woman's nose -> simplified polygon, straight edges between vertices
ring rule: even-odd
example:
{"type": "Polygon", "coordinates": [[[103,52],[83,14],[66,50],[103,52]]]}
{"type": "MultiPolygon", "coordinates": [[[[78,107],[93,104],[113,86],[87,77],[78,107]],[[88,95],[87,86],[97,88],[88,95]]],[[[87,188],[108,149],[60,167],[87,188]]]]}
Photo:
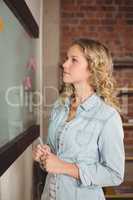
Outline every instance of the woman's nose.
{"type": "Polygon", "coordinates": [[[65,61],[62,66],[64,67],[62,68],[68,68],[68,61],[65,61]]]}

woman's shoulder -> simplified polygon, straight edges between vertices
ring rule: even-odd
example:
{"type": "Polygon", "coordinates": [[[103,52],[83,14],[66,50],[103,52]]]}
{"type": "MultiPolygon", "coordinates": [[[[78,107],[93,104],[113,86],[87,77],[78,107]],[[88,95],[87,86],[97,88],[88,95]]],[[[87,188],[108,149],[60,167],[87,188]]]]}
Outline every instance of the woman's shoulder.
{"type": "Polygon", "coordinates": [[[121,118],[119,111],[114,107],[108,104],[103,101],[102,102],[101,108],[97,115],[98,118],[104,121],[108,120],[110,117],[115,116],[117,117],[115,118],[121,118]]]}
{"type": "Polygon", "coordinates": [[[63,107],[68,99],[68,98],[64,101],[66,102],[61,101],[60,97],[58,97],[54,102],[52,106],[53,109],[59,108],[63,107]]]}
{"type": "Polygon", "coordinates": [[[57,98],[54,102],[52,107],[54,108],[58,108],[56,107],[60,106],[59,98],[58,100],[57,98]]]}
{"type": "Polygon", "coordinates": [[[66,101],[64,104],[60,99],[61,98],[57,98],[54,102],[51,107],[51,111],[54,112],[60,111],[65,105],[66,101]]]}
{"type": "Polygon", "coordinates": [[[50,112],[51,111],[50,119],[53,119],[60,114],[58,113],[61,113],[62,109],[63,109],[65,104],[64,105],[61,101],[59,97],[58,100],[57,98],[51,106],[50,112]]]}

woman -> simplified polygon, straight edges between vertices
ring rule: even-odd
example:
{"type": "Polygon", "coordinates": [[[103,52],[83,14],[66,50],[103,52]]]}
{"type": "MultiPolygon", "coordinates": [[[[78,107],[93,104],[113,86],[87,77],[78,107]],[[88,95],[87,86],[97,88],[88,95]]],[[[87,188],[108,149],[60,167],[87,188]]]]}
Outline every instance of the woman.
{"type": "Polygon", "coordinates": [[[64,87],[62,93],[55,103],[52,110],[49,126],[47,144],[43,146],[39,145],[33,153],[34,159],[40,162],[41,166],[48,172],[44,189],[41,200],[104,200],[105,199],[102,187],[119,185],[123,182],[125,157],[123,140],[124,136],[123,132],[122,123],[119,113],[118,102],[117,102],[112,73],[112,58],[107,48],[99,42],[84,38],[74,40],[67,53],[67,57],[63,65],[63,77],[64,87]]]}

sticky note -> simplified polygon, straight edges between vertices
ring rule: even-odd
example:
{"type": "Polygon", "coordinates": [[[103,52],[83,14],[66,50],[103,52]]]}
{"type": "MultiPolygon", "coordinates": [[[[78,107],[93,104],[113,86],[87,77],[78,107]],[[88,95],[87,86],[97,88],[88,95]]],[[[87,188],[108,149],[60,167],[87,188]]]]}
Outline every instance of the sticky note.
{"type": "Polygon", "coordinates": [[[4,29],[4,22],[1,16],[0,19],[0,31],[1,33],[4,29]]]}

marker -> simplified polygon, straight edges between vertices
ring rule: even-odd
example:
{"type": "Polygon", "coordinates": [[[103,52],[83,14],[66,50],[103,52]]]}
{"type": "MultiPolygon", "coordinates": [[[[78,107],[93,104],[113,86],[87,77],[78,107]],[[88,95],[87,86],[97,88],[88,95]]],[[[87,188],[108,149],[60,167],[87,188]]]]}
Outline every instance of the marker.
{"type": "Polygon", "coordinates": [[[43,145],[43,142],[41,137],[38,138],[40,144],[43,145]]]}

